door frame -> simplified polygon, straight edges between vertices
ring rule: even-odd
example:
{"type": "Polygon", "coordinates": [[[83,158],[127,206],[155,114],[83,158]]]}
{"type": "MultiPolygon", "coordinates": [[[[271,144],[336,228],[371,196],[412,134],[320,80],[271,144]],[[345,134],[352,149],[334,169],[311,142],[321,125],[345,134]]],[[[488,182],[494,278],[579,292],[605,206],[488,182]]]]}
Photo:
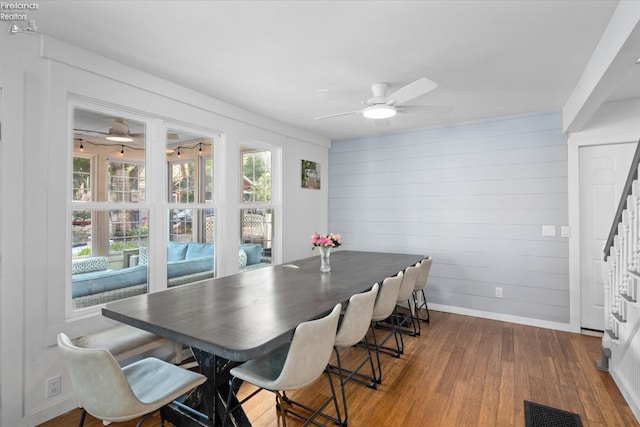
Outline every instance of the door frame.
{"type": "Polygon", "coordinates": [[[630,131],[617,133],[599,134],[570,134],[568,138],[568,203],[569,227],[572,232],[569,241],[569,308],[570,313],[569,331],[581,333],[581,281],[580,248],[580,182],[579,151],[581,147],[627,143],[638,143],[638,133],[630,131]]]}

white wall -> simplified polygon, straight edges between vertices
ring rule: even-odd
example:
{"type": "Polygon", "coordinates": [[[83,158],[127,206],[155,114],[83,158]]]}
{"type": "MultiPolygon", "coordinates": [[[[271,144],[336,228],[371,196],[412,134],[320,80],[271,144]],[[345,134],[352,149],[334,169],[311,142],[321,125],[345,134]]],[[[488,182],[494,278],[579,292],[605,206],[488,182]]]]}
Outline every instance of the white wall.
{"type": "MultiPolygon", "coordinates": [[[[309,236],[315,231],[327,227],[327,190],[313,191],[300,189],[300,163],[302,159],[328,164],[329,141],[239,109],[185,88],[46,37],[30,36],[13,36],[3,33],[0,37],[0,72],[11,67],[25,82],[18,80],[16,91],[24,89],[24,97],[12,107],[22,109],[25,118],[9,123],[3,121],[3,134],[18,135],[9,151],[2,145],[2,161],[8,161],[7,154],[12,154],[18,162],[24,156],[24,163],[0,171],[2,187],[0,260],[12,260],[12,265],[0,264],[3,269],[0,277],[3,301],[0,313],[0,358],[2,365],[0,372],[0,426],[33,426],[73,408],[76,403],[66,370],[54,345],[56,333],[63,331],[75,336],[103,327],[109,323],[97,310],[82,320],[65,317],[65,288],[70,281],[68,263],[67,196],[70,183],[66,166],[69,162],[68,98],[70,94],[154,117],[168,118],[186,124],[219,132],[223,135],[224,147],[219,154],[225,156],[225,174],[231,187],[225,189],[219,208],[226,227],[220,236],[222,246],[237,247],[237,177],[239,173],[238,145],[256,142],[275,147],[282,167],[279,195],[281,203],[279,226],[275,231],[279,248],[276,260],[284,262],[312,254],[309,236]],[[62,373],[62,395],[45,400],[45,379],[62,373]],[[7,223],[8,219],[15,218],[16,211],[25,225],[7,223]],[[5,305],[5,295],[15,299],[15,304],[5,305]],[[8,236],[13,240],[11,254],[5,241],[8,236]]],[[[237,250],[227,252],[216,251],[223,265],[220,271],[234,272],[237,268],[237,250]]],[[[323,182],[328,182],[327,167],[323,171],[323,182]]],[[[0,77],[0,84],[5,84],[4,73],[0,77]]],[[[22,116],[13,114],[2,118],[22,116]]]]}
{"type": "Polygon", "coordinates": [[[330,154],[329,224],[331,231],[343,234],[345,248],[413,253],[433,256],[434,262],[428,284],[427,297],[432,306],[443,310],[563,329],[569,326],[568,240],[560,237],[560,226],[568,224],[567,199],[567,148],[559,113],[545,113],[459,124],[390,136],[333,142],[330,154]],[[556,225],[558,237],[542,237],[542,225],[556,225]],[[495,298],[495,287],[503,288],[503,298],[495,298]]]}
{"type": "MultiPolygon", "coordinates": [[[[627,100],[602,104],[586,124],[582,131],[568,134],[568,174],[569,196],[569,223],[572,230],[580,230],[581,217],[580,208],[580,192],[579,183],[580,179],[579,158],[580,147],[598,145],[639,142],[640,138],[640,100],[636,99],[627,100]]],[[[570,239],[570,279],[571,301],[571,323],[576,331],[581,325],[580,289],[581,283],[580,260],[580,234],[574,231],[570,239]]],[[[608,339],[606,333],[604,339],[608,339]]]]}

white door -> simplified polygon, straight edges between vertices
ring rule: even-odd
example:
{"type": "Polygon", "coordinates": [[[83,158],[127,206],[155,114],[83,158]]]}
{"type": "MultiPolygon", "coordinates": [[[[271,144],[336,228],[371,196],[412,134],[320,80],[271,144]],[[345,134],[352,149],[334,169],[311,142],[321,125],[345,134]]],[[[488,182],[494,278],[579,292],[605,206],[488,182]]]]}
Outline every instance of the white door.
{"type": "Polygon", "coordinates": [[[627,143],[579,147],[580,189],[580,250],[581,304],[581,328],[604,331],[604,292],[603,283],[607,277],[606,268],[603,257],[603,251],[637,145],[636,143],[627,143]]]}

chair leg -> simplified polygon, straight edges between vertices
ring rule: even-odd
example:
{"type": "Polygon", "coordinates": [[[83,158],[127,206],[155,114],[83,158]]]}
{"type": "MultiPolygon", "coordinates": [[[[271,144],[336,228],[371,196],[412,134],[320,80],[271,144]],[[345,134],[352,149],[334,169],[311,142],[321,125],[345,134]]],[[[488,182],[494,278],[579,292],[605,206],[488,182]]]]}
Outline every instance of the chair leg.
{"type": "Polygon", "coordinates": [[[376,383],[380,384],[382,381],[382,375],[380,358],[379,353],[377,340],[374,327],[372,322],[370,326],[370,328],[372,332],[374,344],[374,349],[376,357],[378,370],[378,374],[377,375],[374,369],[374,379],[376,383]]]}
{"type": "Polygon", "coordinates": [[[414,329],[417,325],[417,335],[421,335],[421,326],[419,314],[419,310],[421,306],[421,305],[418,300],[418,296],[416,292],[415,291],[412,295],[413,299],[414,311],[414,329]]]}
{"type": "Polygon", "coordinates": [[[375,329],[380,329],[389,331],[389,334],[379,343],[375,342],[375,348],[377,352],[381,351],[391,355],[394,357],[399,358],[403,352],[404,346],[402,335],[399,331],[399,328],[396,314],[395,311],[389,318],[391,322],[391,327],[385,325],[381,325],[377,322],[372,322],[372,330],[375,339],[375,329]],[[392,335],[396,344],[395,348],[387,347],[384,345],[391,337],[392,335]]]}
{"type": "Polygon", "coordinates": [[[329,420],[342,427],[347,427],[347,420],[342,420],[336,391],[328,367],[325,370],[330,386],[331,392],[331,397],[325,400],[323,404],[318,408],[313,408],[291,399],[287,396],[285,391],[282,392],[281,398],[282,402],[280,405],[283,409],[285,403],[300,408],[312,414],[309,416],[303,415],[291,409],[284,409],[285,414],[290,414],[299,418],[305,421],[303,427],[313,424],[320,427],[325,426],[314,419],[319,416],[329,420]],[[333,402],[337,417],[335,417],[323,412],[326,406],[332,402],[333,402]]]}
{"type": "Polygon", "coordinates": [[[340,426],[345,427],[347,426],[347,404],[344,392],[342,381],[342,374],[341,377],[341,384],[343,401],[345,413],[344,420],[341,416],[337,396],[330,373],[327,367],[325,370],[330,386],[332,396],[337,416],[337,420],[335,420],[340,426]]]}
{"type": "MultiPolygon", "coordinates": [[[[346,425],[348,414],[346,397],[345,388],[345,384],[347,380],[343,376],[342,366],[341,361],[340,354],[337,348],[334,346],[334,351],[336,355],[338,374],[340,381],[341,394],[343,402],[344,415],[344,419],[342,419],[343,424],[346,425]]],[[[327,368],[327,374],[330,374],[329,370],[327,368]]],[[[352,373],[355,374],[355,372],[352,373]]]]}
{"type": "Polygon", "coordinates": [[[424,290],[421,290],[423,298],[425,308],[427,315],[427,316],[426,320],[423,321],[428,322],[430,321],[430,314],[428,308],[426,297],[424,290]]]}
{"type": "MultiPolygon", "coordinates": [[[[396,332],[396,321],[392,318],[392,327],[389,333],[382,342],[378,343],[375,329],[375,322],[372,322],[370,327],[373,339],[373,349],[375,352],[378,369],[378,373],[376,375],[374,369],[374,376],[376,383],[381,384],[382,382],[382,372],[380,358],[380,353],[383,352],[399,359],[401,352],[401,342],[403,343],[401,334],[396,332]],[[384,345],[387,340],[391,337],[392,334],[396,343],[396,348],[386,347],[384,345]],[[401,338],[397,338],[399,334],[401,338]]],[[[384,328],[384,330],[389,330],[388,328],[384,328]]]]}
{"type": "Polygon", "coordinates": [[[86,411],[83,407],[80,419],[78,426],[79,427],[83,427],[84,425],[85,420],[87,412],[86,411]]]}
{"type": "Polygon", "coordinates": [[[375,372],[374,365],[371,352],[371,347],[368,341],[368,339],[365,334],[364,340],[367,350],[368,356],[367,356],[372,373],[372,383],[366,385],[376,390],[375,372]]]}
{"type": "Polygon", "coordinates": [[[430,321],[430,315],[425,294],[424,289],[414,292],[413,297],[415,308],[415,319],[418,324],[418,328],[420,325],[420,320],[427,323],[430,321]],[[427,315],[426,319],[421,319],[419,315],[420,310],[423,306],[427,315]],[[418,291],[422,296],[422,302],[417,301],[419,296],[418,291]]]}
{"type": "Polygon", "coordinates": [[[276,406],[279,414],[282,418],[282,423],[283,427],[286,427],[286,418],[287,412],[285,406],[285,397],[284,393],[282,394],[278,391],[275,392],[276,396],[276,406]]]}
{"type": "MultiPolygon", "coordinates": [[[[154,412],[152,412],[141,417],[138,422],[137,421],[136,427],[141,427],[144,421],[148,419],[153,413],[154,412]]],[[[164,419],[162,419],[162,426],[164,426],[164,419]]]]}
{"type": "Polygon", "coordinates": [[[404,344],[403,335],[400,330],[399,315],[396,307],[392,316],[392,322],[394,326],[394,335],[396,342],[397,349],[399,354],[403,354],[404,350],[404,344]]]}
{"type": "MultiPolygon", "coordinates": [[[[356,381],[368,387],[375,389],[377,384],[376,379],[376,374],[370,345],[366,334],[362,341],[364,342],[367,352],[366,356],[362,359],[356,367],[352,369],[345,368],[341,363],[339,350],[336,346],[335,350],[338,366],[328,364],[330,372],[337,375],[340,375],[343,380],[343,385],[352,380],[356,381]],[[366,375],[360,372],[361,370],[368,362],[371,369],[371,375],[366,375]]],[[[360,342],[355,346],[362,347],[362,342],[360,342]]]]}

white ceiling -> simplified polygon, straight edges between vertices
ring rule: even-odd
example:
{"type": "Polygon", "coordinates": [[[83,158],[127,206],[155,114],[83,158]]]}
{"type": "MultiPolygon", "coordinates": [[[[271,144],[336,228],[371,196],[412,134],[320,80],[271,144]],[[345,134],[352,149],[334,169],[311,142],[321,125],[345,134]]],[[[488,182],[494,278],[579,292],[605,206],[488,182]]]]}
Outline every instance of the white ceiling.
{"type": "MultiPolygon", "coordinates": [[[[232,1],[50,1],[39,1],[39,9],[29,15],[37,20],[38,32],[63,40],[240,107],[332,139],[391,133],[408,129],[515,114],[559,110],[564,106],[617,6],[618,0],[561,1],[232,1]],[[380,127],[358,115],[315,121],[314,117],[362,108],[359,101],[371,98],[370,84],[381,81],[390,83],[390,92],[423,76],[438,82],[439,87],[411,103],[429,106],[420,113],[398,115],[380,127]]],[[[634,66],[628,79],[612,94],[617,99],[640,98],[640,66],[634,66]]]]}

